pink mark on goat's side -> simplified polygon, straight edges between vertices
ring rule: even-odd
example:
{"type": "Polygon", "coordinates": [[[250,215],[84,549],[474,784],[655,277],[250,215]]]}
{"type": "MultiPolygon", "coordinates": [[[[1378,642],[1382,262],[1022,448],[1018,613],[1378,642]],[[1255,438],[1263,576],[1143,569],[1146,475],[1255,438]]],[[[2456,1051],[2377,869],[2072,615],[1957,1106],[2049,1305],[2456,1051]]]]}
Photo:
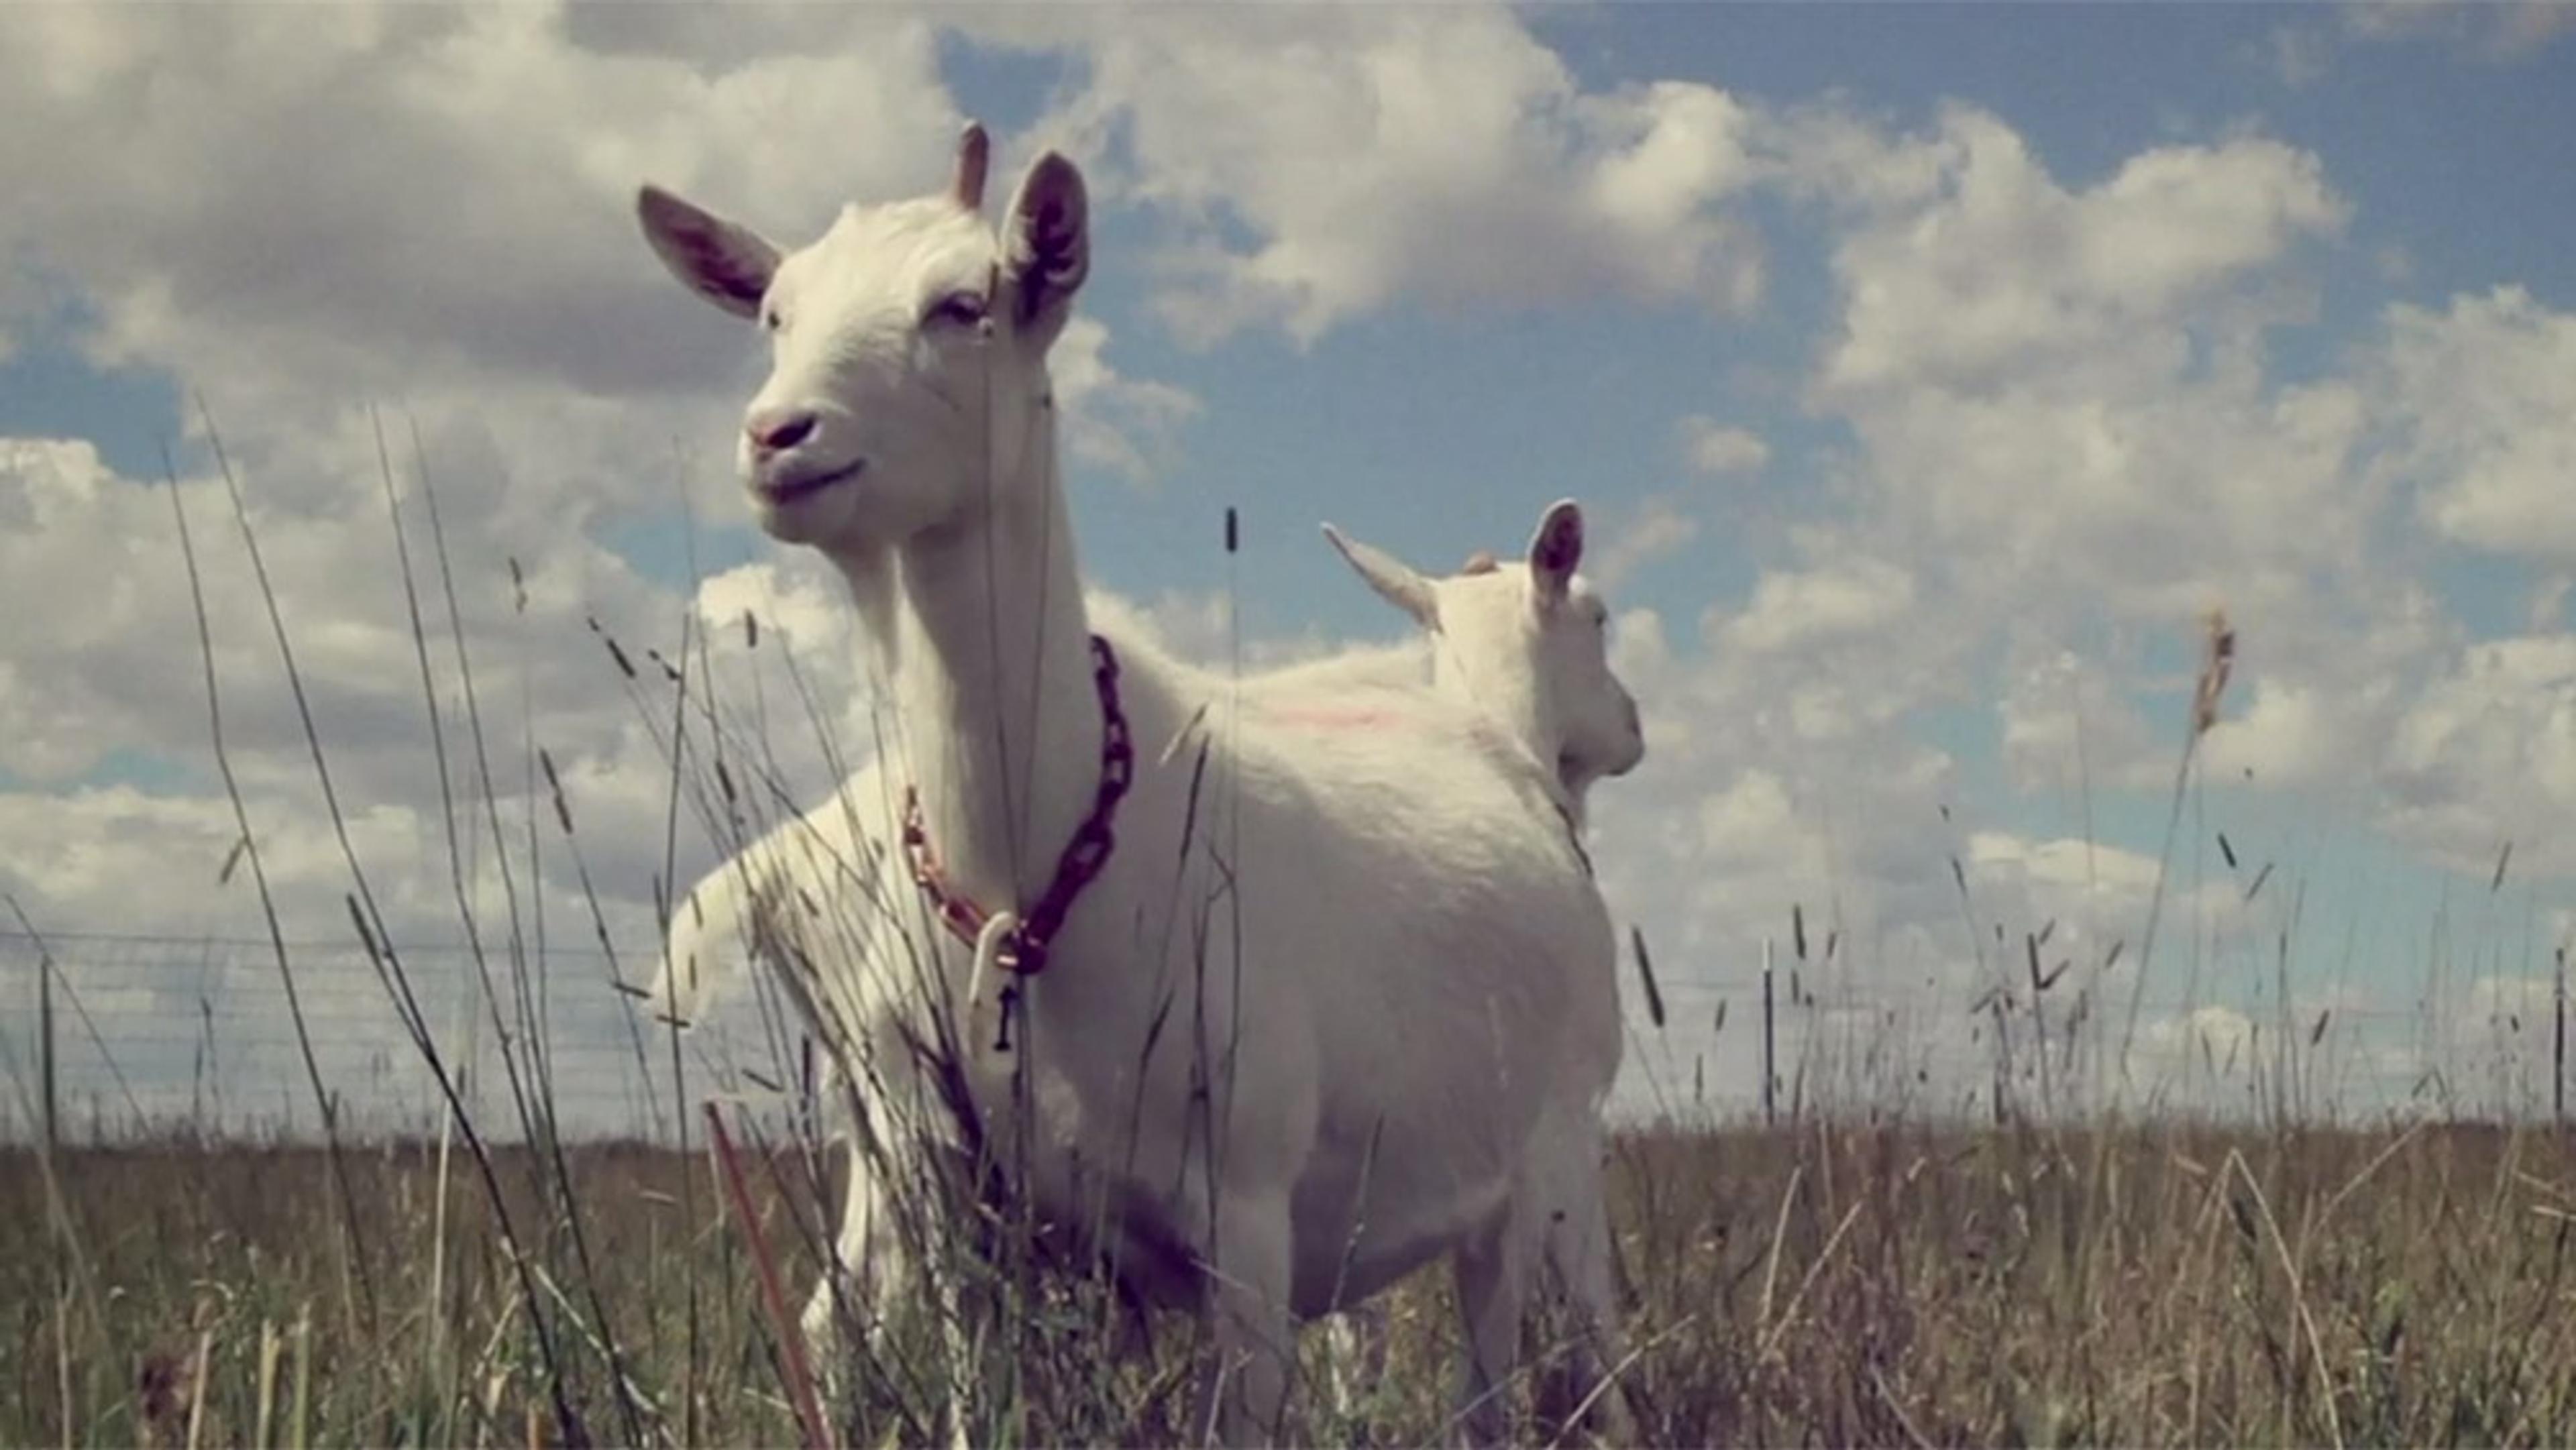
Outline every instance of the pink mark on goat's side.
{"type": "Polygon", "coordinates": [[[1383,710],[1316,707],[1275,709],[1263,710],[1264,718],[1281,723],[1306,725],[1329,729],[1358,729],[1394,725],[1407,721],[1410,717],[1402,713],[1383,710]]]}

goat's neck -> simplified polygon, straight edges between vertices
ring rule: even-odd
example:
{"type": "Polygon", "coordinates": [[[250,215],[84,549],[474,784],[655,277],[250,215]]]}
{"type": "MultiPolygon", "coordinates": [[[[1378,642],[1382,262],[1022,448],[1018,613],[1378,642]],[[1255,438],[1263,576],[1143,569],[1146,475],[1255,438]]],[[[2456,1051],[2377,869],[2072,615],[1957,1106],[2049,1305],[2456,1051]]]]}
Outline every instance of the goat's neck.
{"type": "Polygon", "coordinates": [[[1103,724],[1073,543],[1060,498],[1051,482],[1041,488],[1000,490],[1014,501],[983,513],[972,524],[926,532],[874,563],[844,562],[875,640],[896,713],[889,768],[897,783],[918,791],[930,840],[954,885],[988,909],[1027,909],[1043,892],[1068,841],[1091,806],[1098,779],[1103,724]],[[890,567],[893,577],[864,578],[863,569],[890,567]]]}
{"type": "MultiPolygon", "coordinates": [[[[1527,666],[1495,664],[1492,645],[1484,646],[1486,653],[1474,653],[1440,637],[1437,647],[1447,653],[1435,663],[1434,687],[1481,710],[1505,735],[1554,775],[1564,734],[1551,698],[1538,684],[1527,666]]],[[[1513,644],[1510,652],[1525,657],[1531,653],[1529,647],[1513,644]]]]}
{"type": "Polygon", "coordinates": [[[1564,734],[1552,698],[1525,668],[1475,668],[1470,654],[1444,638],[1435,635],[1434,688],[1478,710],[1508,748],[1523,756],[1535,781],[1578,834],[1583,830],[1585,795],[1590,779],[1571,780],[1563,772],[1560,755],[1564,734]]]}

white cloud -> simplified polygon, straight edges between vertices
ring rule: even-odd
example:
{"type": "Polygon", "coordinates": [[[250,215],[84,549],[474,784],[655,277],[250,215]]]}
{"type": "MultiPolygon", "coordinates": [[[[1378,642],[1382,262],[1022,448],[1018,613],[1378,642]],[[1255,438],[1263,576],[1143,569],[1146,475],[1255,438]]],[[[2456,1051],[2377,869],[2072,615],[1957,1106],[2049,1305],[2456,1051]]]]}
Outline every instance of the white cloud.
{"type": "Polygon", "coordinates": [[[1784,782],[1767,770],[1754,769],[1700,803],[1699,824],[1701,843],[1714,865],[1739,868],[1759,862],[1775,862],[1787,857],[1793,869],[1820,875],[1825,864],[1813,841],[1798,840],[1797,815],[1784,782]]]}
{"type": "Polygon", "coordinates": [[[2334,46],[2334,38],[2322,27],[2305,24],[2282,24],[2271,32],[2265,54],[2274,73],[2283,84],[2295,90],[2305,89],[2322,80],[2330,67],[2334,46]]]}
{"type": "Polygon", "coordinates": [[[132,787],[117,786],[53,795],[19,792],[0,797],[9,804],[0,814],[10,839],[0,846],[0,874],[10,892],[35,916],[38,929],[84,927],[133,919],[137,883],[152,882],[151,926],[201,929],[217,922],[248,925],[247,870],[240,872],[245,890],[220,892],[216,880],[240,835],[227,804],[213,796],[171,799],[150,796],[132,787]]]}
{"type": "Polygon", "coordinates": [[[1824,382],[1837,390],[1916,387],[1972,392],[2053,375],[2078,387],[2176,361],[2175,313],[2282,254],[2295,240],[2339,229],[2346,207],[2326,188],[2317,159],[2277,142],[2249,138],[2213,147],[2168,147],[2138,154],[2094,189],[2069,193],[2049,178],[2018,133],[1990,114],[1952,107],[1934,137],[1890,146],[1841,186],[1875,217],[1840,247],[1836,265],[1847,287],[1847,328],[1825,363],[1824,382]]]}
{"type": "Polygon", "coordinates": [[[1888,713],[1943,702],[2001,641],[2004,759],[2022,789],[2159,788],[2180,736],[2139,711],[2143,639],[2184,640],[2203,610],[2224,604],[2243,637],[2231,715],[2254,701],[2251,720],[2221,728],[2210,760],[2293,786],[2368,775],[2376,719],[2399,681],[2430,657],[2419,592],[2392,586],[2374,547],[2392,490],[2367,455],[2378,385],[2368,376],[2332,374],[2291,386],[2272,376],[2266,336],[2307,316],[2300,243],[2335,233],[2346,213],[2314,157],[2262,138],[2144,151],[2089,188],[2063,187],[2000,118],[1954,106],[1923,136],[1886,136],[1848,117],[1810,111],[1783,122],[1802,187],[1847,223],[1832,251],[1843,315],[1810,388],[1810,407],[1851,427],[1857,449],[1833,463],[1840,518],[1806,529],[1799,552],[1819,563],[1768,571],[1727,638],[1750,648],[1838,635],[1874,635],[1888,713]]]}
{"type": "MultiPolygon", "coordinates": [[[[2311,315],[2301,244],[2337,234],[2347,214],[2315,157],[2258,137],[2144,152],[2085,190],[2062,187],[2000,119],[1953,107],[1927,136],[1888,137],[1847,116],[1812,110],[1781,122],[1797,185],[1847,223],[1832,255],[1844,316],[1810,387],[1810,408],[1853,429],[1857,450],[1830,463],[1841,517],[1798,532],[1801,565],[1773,566],[1722,638],[1745,649],[1847,641],[1819,663],[1838,683],[1778,682],[1792,728],[1820,742],[1819,723],[1943,703],[1959,676],[1907,666],[1930,657],[1980,670],[1991,641],[2008,641],[2000,715],[2006,764],[2023,790],[2071,788],[2084,768],[2104,787],[2160,790],[2180,735],[2140,710],[2139,636],[2183,640],[2200,611],[2223,603],[2241,630],[2236,686],[2201,763],[2235,781],[2365,803],[2364,814],[2446,865],[2484,861],[2565,801],[2557,757],[2571,734],[2548,620],[2529,641],[2474,646],[2421,579],[2391,515],[2411,499],[2453,539],[2558,565],[2568,557],[2567,477],[2576,473],[2576,326],[2511,287],[2435,309],[2391,308],[2385,337],[2312,381],[2280,382],[2267,337],[2311,315]],[[2075,759],[2076,703],[2082,703],[2087,761],[2075,759]]],[[[2177,712],[2188,679],[2161,686],[2177,712]]],[[[2560,867],[2525,845],[2531,870],[2560,867]]]]}
{"type": "MultiPolygon", "coordinates": [[[[236,17],[209,12],[35,7],[0,12],[0,183],[28,200],[0,220],[0,251],[27,264],[0,277],[0,302],[31,307],[32,289],[68,284],[98,320],[79,341],[99,361],[171,371],[203,387],[254,465],[263,444],[290,453],[350,432],[353,407],[371,401],[487,426],[521,477],[546,481],[548,518],[589,507],[664,508],[683,470],[706,510],[737,518],[722,441],[754,378],[756,339],[674,285],[640,239],[631,208],[639,182],[669,185],[793,245],[817,234],[847,198],[917,194],[941,183],[960,118],[940,79],[932,18],[896,10],[789,7],[735,14],[722,26],[598,7],[436,11],[396,5],[236,17]],[[647,400],[660,415],[642,429],[627,408],[647,400]],[[44,138],[83,135],[77,155],[44,138]]],[[[1076,458],[1129,474],[1166,466],[1194,401],[1169,385],[1123,376],[1106,361],[1107,329],[1086,320],[1059,351],[1076,458]]]]}
{"type": "Polygon", "coordinates": [[[759,634],[784,635],[786,645],[819,658],[852,657],[859,647],[853,612],[840,579],[814,554],[799,552],[736,567],[701,580],[695,601],[701,625],[713,639],[730,642],[737,630],[742,631],[746,649],[756,648],[759,634]],[[747,616],[760,623],[746,627],[747,616]]]}
{"type": "Polygon", "coordinates": [[[2552,1110],[2554,1058],[2553,1022],[2558,984],[2551,976],[2490,974],[2471,979],[2460,994],[2460,1004],[2438,1031],[2435,1060],[2445,1069],[2449,1089],[2465,1110],[2534,1115],[2552,1110]]]}
{"type": "MultiPolygon", "coordinates": [[[[1971,832],[1966,843],[1967,876],[1978,897],[1978,910],[2005,926],[2015,964],[2026,960],[2020,932],[2035,933],[2054,923],[2045,953],[2089,968],[2100,968],[2115,941],[2139,951],[2151,911],[2159,914],[2159,931],[2169,940],[2186,939],[2195,931],[2213,943],[2240,933],[2254,909],[2234,876],[2193,881],[2188,863],[2165,867],[2151,854],[2077,836],[2035,837],[1990,830],[1971,832]],[[2155,896],[2160,875],[2166,882],[2161,903],[2155,896]]],[[[2125,955],[2114,971],[2135,970],[2137,958],[2125,955]]]]}
{"type": "Polygon", "coordinates": [[[2576,315],[2544,308],[2520,287],[2502,287],[2482,296],[2458,296],[2442,313],[2402,304],[2390,309],[2386,386],[2406,442],[2402,465],[2424,480],[2422,512],[2444,535],[2478,548],[2565,565],[2576,560],[2576,315]]]}
{"type": "Polygon", "coordinates": [[[2176,1095],[2190,1095],[2195,1079],[2205,1091],[2219,1090],[2215,1079],[2242,1083],[2260,1067],[2259,1027],[2245,1013],[2222,1005],[2203,1005],[2176,1016],[2152,1021],[2142,1028],[2127,1060],[2129,1080],[2172,1101],[2176,1095]]]}
{"type": "Polygon", "coordinates": [[[1758,471],[1767,466],[1771,456],[1769,447],[1758,434],[1740,427],[1722,424],[1706,415],[1691,415],[1681,420],[1677,430],[1686,459],[1697,472],[1714,477],[1758,471]]]}
{"type": "Polygon", "coordinates": [[[1632,511],[1622,511],[1608,531],[1608,537],[1589,550],[1583,571],[1606,592],[1615,590],[1638,570],[1655,561],[1688,548],[1699,536],[1700,522],[1668,495],[1653,495],[1632,511]]]}
{"type": "Polygon", "coordinates": [[[2107,613],[2173,627],[2218,603],[2267,625],[2315,596],[2314,578],[2340,569],[2358,552],[2375,497],[2347,467],[2368,415],[2355,386],[2338,378],[2284,388],[2265,377],[2264,335],[2305,304],[2284,262],[2296,242],[2337,228],[2344,214],[2313,157],[2263,139],[2142,152],[2092,189],[2071,192],[2045,173],[2018,134],[1990,115],[1953,107],[1930,137],[1870,141],[1844,128],[1799,144],[1817,186],[1850,208],[1855,221],[1833,252],[1844,317],[1811,388],[1813,405],[1848,423],[1860,441],[1855,483],[1869,536],[1840,545],[1915,560],[1969,605],[1973,633],[2004,612],[2107,613]]]}
{"type": "Polygon", "coordinates": [[[2559,0],[2499,0],[2488,4],[2458,5],[2436,0],[2368,0],[2342,7],[2348,33],[2359,39],[2384,42],[2419,37],[2447,39],[2491,60],[2516,60],[2536,54],[2576,27],[2576,10],[2559,0]]]}
{"type": "MultiPolygon", "coordinates": [[[[539,547],[517,540],[518,588],[508,574],[510,540],[493,538],[470,512],[447,527],[483,740],[478,750],[418,490],[403,501],[422,600],[425,685],[383,506],[352,461],[348,493],[311,514],[253,504],[253,524],[354,849],[396,932],[450,937],[460,928],[448,881],[450,809],[456,812],[472,898],[498,920],[500,875],[482,819],[485,760],[521,887],[544,890],[560,921],[586,920],[588,908],[560,842],[549,840],[545,880],[527,877],[525,821],[553,816],[530,746],[546,750],[563,776],[603,903],[630,936],[647,919],[671,775],[654,731],[668,720],[670,691],[652,654],[677,660],[670,602],[578,535],[539,547]],[[640,676],[627,686],[589,622],[618,641],[640,676]]],[[[0,441],[0,613],[45,624],[16,637],[0,675],[0,767],[20,782],[6,816],[51,844],[8,850],[0,872],[25,899],[77,927],[258,935],[249,870],[215,881],[237,831],[217,789],[195,614],[180,559],[169,488],[114,477],[85,443],[0,441]],[[111,761],[151,762],[157,780],[148,790],[84,783],[111,761]]],[[[298,709],[221,484],[199,475],[180,482],[202,575],[228,755],[292,937],[341,937],[352,876],[330,829],[298,709]]],[[[327,496],[327,484],[308,475],[281,493],[327,496]]]]}
{"type": "Polygon", "coordinates": [[[1724,626],[1728,646],[1760,652],[1788,650],[1822,640],[1869,633],[1894,621],[1914,602],[1914,578],[1903,568],[1879,559],[1853,558],[1802,572],[1769,572],[1763,575],[1748,608],[1724,626]]]}
{"type": "Polygon", "coordinates": [[[1245,326],[1276,323],[1301,341],[1398,297],[1435,303],[1537,301],[1604,291],[1734,311],[1759,295],[1762,268],[1752,232],[1719,209],[1754,178],[1744,107],[1719,90],[1683,82],[1586,92],[1562,62],[1500,6],[1196,12],[1157,7],[1084,14],[1090,85],[1052,125],[1071,136],[1122,136],[1131,170],[1103,173],[1110,191],[1162,211],[1182,232],[1163,264],[1162,316],[1180,336],[1209,343],[1245,326]]]}
{"type": "MultiPolygon", "coordinates": [[[[2158,681],[2142,662],[2189,646],[2200,611],[2223,602],[2242,633],[2235,683],[2201,768],[2346,800],[2378,788],[2389,729],[2464,643],[2437,603],[2384,548],[2396,488],[2371,453],[2385,386],[2370,364],[2287,385],[2275,376],[2266,337],[2310,315],[2301,244],[2335,234],[2345,216],[2315,157],[2258,138],[2143,153],[2088,189],[2061,186],[2000,119],[1954,108],[1927,137],[1893,137],[1821,108],[1778,120],[1791,183],[1831,218],[1841,312],[1808,394],[1811,413],[1852,429],[1854,448],[1824,459],[1834,506],[1787,530],[1792,559],[1766,567],[1742,607],[1711,609],[1698,646],[1660,649],[1642,682],[1657,804],[1691,807],[1696,830],[1622,807],[1623,782],[1602,788],[1600,856],[1622,902],[1698,961],[1744,962],[1795,900],[1832,916],[1860,946],[1850,969],[1896,1001],[1916,983],[1951,992],[1977,975],[1947,857],[1962,855],[1976,930],[2019,971],[2022,935],[2054,921],[2047,963],[2098,964],[2119,939],[2131,955],[2104,983],[2123,1006],[2158,865],[2131,848],[1975,825],[2008,801],[1955,799],[1956,770],[1913,736],[1918,710],[1990,702],[2017,797],[2056,793],[2067,820],[2086,781],[2106,799],[2162,799],[2179,749],[2189,675],[2158,681]],[[1954,805],[1964,840],[1951,845],[1934,807],[1954,805]]],[[[2280,892],[2246,903],[2243,879],[2176,882],[2162,908],[2174,955],[2246,951],[2280,892]]],[[[2168,1057],[2208,1034],[2241,1046],[2251,1031],[2240,1013],[2168,1025],[2168,1057]]],[[[2161,949],[2151,992],[2161,998],[2184,983],[2161,949]]],[[[2512,751],[2529,751],[2545,712],[2509,731],[2512,751]]],[[[2532,710],[2532,681],[2517,678],[2506,692],[2532,710]]]]}
{"type": "Polygon", "coordinates": [[[2131,696],[2127,683],[2071,650],[2063,649],[2011,671],[1997,709],[2004,763],[2022,790],[2064,792],[2154,789],[2170,776],[2172,756],[2179,750],[2179,721],[2161,742],[2131,696]]]}
{"type": "Polygon", "coordinates": [[[1109,329],[1094,318],[1076,315],[1065,327],[1049,356],[1049,369],[1065,417],[1064,445],[1076,460],[1111,470],[1135,482],[1146,482],[1172,467],[1179,429],[1198,414],[1201,405],[1193,394],[1167,383],[1127,378],[1105,359],[1109,329]]]}
{"type": "Polygon", "coordinates": [[[680,55],[598,54],[568,42],[563,12],[536,8],[475,12],[341,6],[322,11],[241,13],[33,7],[8,11],[0,31],[0,176],[21,198],[0,233],[84,289],[101,312],[100,355],[229,377],[248,363],[309,405],[335,406],[359,389],[392,398],[463,378],[542,381],[585,392],[676,391],[720,371],[724,333],[691,313],[636,238],[630,200],[638,181],[656,178],[788,234],[822,223],[842,196],[927,188],[957,123],[936,75],[928,25],[875,12],[845,12],[830,58],[778,53],[709,76],[680,55]],[[804,136],[835,136],[830,166],[816,166],[804,136]],[[47,139],[82,134],[79,149],[47,139]]]}
{"type": "Polygon", "coordinates": [[[2394,720],[2386,754],[2391,826],[2401,835],[2457,869],[2476,871],[2492,863],[2501,840],[2512,839],[2525,870],[2576,872],[2576,855],[2553,825],[2576,806],[2576,636],[2562,634],[2505,639],[2470,646],[2451,671],[2432,680],[2394,720]]]}
{"type": "Polygon", "coordinates": [[[2326,687],[2283,676],[2255,679],[2247,689],[2251,699],[2241,713],[2221,721],[2206,737],[2201,748],[2205,771],[2218,776],[2246,776],[2275,788],[2330,788],[2350,781],[2338,768],[2353,761],[2364,743],[2355,737],[2354,724],[2330,701],[2326,687]]]}

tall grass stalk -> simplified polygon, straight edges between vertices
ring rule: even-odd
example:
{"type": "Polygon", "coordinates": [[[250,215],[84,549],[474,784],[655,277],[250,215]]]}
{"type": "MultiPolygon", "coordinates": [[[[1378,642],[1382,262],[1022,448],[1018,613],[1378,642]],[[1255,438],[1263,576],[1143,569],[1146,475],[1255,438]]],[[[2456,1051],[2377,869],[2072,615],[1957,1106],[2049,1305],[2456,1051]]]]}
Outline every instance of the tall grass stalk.
{"type": "MultiPolygon", "coordinates": [[[[335,1101],[323,1082],[264,863],[231,762],[224,735],[221,696],[203,586],[174,463],[165,444],[162,459],[197,627],[207,697],[210,743],[239,834],[242,853],[249,866],[273,950],[293,1032],[331,1162],[346,1241],[341,1261],[344,1298],[355,1275],[352,1265],[366,1254],[355,1198],[341,1153],[335,1101]]],[[[236,488],[232,492],[237,516],[243,517],[245,539],[251,537],[236,488]]],[[[368,1323],[373,1324],[372,1286],[368,1286],[368,1323]]],[[[228,490],[231,486],[228,463],[225,468],[228,490]]]]}

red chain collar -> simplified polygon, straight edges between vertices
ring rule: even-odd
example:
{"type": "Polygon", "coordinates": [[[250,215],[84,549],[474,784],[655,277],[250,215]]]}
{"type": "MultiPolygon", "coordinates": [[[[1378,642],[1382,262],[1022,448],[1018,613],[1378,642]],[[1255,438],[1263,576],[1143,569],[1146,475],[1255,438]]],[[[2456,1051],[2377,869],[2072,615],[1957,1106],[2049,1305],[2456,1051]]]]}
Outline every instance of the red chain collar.
{"type": "MultiPolygon", "coordinates": [[[[1101,773],[1092,809],[1064,850],[1046,891],[1001,943],[995,962],[1013,975],[1032,976],[1045,968],[1051,943],[1078,895],[1100,871],[1114,849],[1113,820],[1118,803],[1131,784],[1134,756],[1116,688],[1119,663],[1108,641],[1095,634],[1090,637],[1103,722],[1101,773]]],[[[972,949],[992,913],[952,888],[928,839],[917,788],[907,787],[901,832],[913,879],[933,907],[943,927],[972,949]]]]}

